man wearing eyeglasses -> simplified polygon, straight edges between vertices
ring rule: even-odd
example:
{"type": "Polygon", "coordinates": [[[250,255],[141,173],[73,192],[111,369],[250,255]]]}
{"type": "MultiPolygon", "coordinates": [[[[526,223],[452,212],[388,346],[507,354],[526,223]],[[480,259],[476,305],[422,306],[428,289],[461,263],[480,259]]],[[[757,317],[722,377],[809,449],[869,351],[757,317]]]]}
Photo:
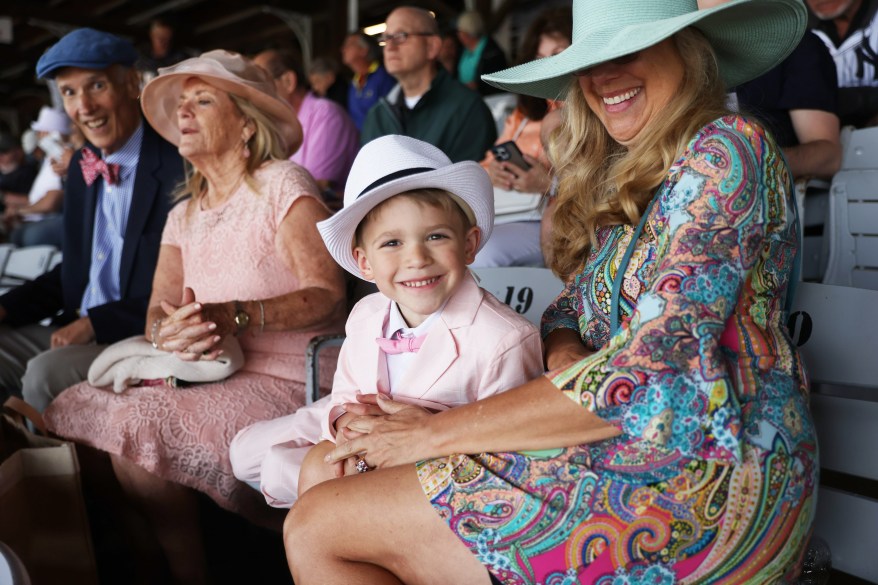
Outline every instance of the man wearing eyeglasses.
{"type": "Polygon", "coordinates": [[[361,145],[387,134],[402,134],[426,141],[442,149],[452,161],[481,160],[485,151],[496,141],[496,127],[490,111],[477,93],[465,87],[449,75],[437,62],[441,42],[437,22],[427,11],[413,7],[400,7],[391,12],[386,21],[387,29],[379,38],[379,44],[383,47],[385,68],[399,83],[369,111],[361,132],[361,145]]]}

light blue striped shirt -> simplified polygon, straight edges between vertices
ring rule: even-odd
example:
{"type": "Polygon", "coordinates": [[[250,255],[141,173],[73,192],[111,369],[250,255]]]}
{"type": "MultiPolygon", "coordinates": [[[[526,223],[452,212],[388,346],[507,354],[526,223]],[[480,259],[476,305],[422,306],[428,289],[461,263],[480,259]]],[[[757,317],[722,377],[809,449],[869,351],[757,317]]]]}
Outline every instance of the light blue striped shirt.
{"type": "Polygon", "coordinates": [[[143,134],[142,122],[121,149],[105,157],[105,162],[119,164],[119,182],[115,185],[107,185],[99,175],[97,180],[98,190],[92,244],[92,252],[88,284],[83,295],[80,314],[87,315],[89,309],[121,298],[120,285],[120,266],[125,233],[133,197],[133,193],[143,134]]]}

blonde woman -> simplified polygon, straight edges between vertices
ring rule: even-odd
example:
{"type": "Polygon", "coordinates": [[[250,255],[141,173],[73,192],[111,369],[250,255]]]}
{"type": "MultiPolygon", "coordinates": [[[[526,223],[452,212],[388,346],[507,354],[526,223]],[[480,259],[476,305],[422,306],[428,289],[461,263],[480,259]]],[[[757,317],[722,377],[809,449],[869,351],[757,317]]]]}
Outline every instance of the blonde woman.
{"type": "Polygon", "coordinates": [[[790,176],[777,147],[759,125],[724,110],[724,89],[765,72],[792,51],[805,29],[806,13],[799,0],[752,0],[699,11],[694,0],[574,0],[573,44],[560,54],[486,77],[499,87],[547,98],[567,97],[566,118],[551,147],[562,179],[553,230],[553,265],[571,284],[543,317],[550,374],[499,395],[434,416],[383,398],[373,402],[388,415],[349,422],[348,427],[363,434],[338,447],[329,460],[358,456],[377,470],[311,489],[292,510],[286,522],[286,549],[296,583],[453,583],[482,584],[587,583],[599,585],[697,583],[777,583],[792,580],[814,517],[817,474],[816,447],[800,360],[784,326],[783,313],[797,247],[790,176]],[[343,517],[345,532],[333,529],[343,517]]]}

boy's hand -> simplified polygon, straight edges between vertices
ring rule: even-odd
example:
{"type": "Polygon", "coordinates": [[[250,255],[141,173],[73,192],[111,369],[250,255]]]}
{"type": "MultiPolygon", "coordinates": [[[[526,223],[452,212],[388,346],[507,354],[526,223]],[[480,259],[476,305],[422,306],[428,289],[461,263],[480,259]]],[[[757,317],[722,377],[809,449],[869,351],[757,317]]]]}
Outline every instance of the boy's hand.
{"type": "Polygon", "coordinates": [[[382,416],[387,413],[378,406],[378,393],[363,393],[358,391],[356,397],[357,402],[350,402],[345,404],[346,413],[353,413],[357,415],[354,418],[361,416],[382,416]]]}
{"type": "Polygon", "coordinates": [[[371,399],[376,401],[386,415],[382,416],[362,416],[351,422],[346,432],[354,431],[362,434],[356,438],[351,438],[349,433],[347,443],[339,445],[325,457],[325,461],[331,463],[346,459],[363,458],[367,465],[374,468],[382,468],[411,463],[439,455],[431,442],[431,432],[428,428],[426,417],[433,415],[427,409],[393,401],[390,397],[376,397],[371,399]]]}

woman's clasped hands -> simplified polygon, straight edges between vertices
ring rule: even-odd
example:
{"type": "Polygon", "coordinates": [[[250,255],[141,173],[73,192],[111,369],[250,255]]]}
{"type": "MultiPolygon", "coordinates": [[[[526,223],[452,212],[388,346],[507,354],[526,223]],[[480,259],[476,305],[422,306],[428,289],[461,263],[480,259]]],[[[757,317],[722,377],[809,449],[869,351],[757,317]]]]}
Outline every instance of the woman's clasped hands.
{"type": "Polygon", "coordinates": [[[193,289],[186,287],[180,306],[176,306],[166,301],[161,302],[162,309],[167,315],[154,325],[153,338],[155,346],[159,349],[173,353],[179,358],[186,361],[213,360],[222,354],[221,341],[227,335],[233,334],[236,330],[234,319],[234,305],[230,303],[203,303],[196,302],[193,289]]]}
{"type": "Polygon", "coordinates": [[[355,414],[342,425],[337,425],[339,429],[336,446],[325,458],[326,463],[335,464],[346,462],[344,475],[348,475],[348,465],[363,460],[366,469],[391,467],[415,462],[437,455],[430,448],[430,437],[426,422],[432,413],[424,408],[398,402],[385,395],[377,394],[357,394],[357,403],[346,403],[346,416],[355,414]]]}

